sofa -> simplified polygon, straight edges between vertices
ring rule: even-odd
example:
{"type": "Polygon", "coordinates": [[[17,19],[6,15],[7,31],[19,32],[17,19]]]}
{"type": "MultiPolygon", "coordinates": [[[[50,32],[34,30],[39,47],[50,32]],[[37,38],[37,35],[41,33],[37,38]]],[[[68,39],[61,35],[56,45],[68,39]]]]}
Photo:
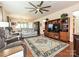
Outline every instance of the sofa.
{"type": "Polygon", "coordinates": [[[21,35],[23,36],[21,37],[30,37],[37,36],[37,31],[34,30],[34,28],[29,28],[25,29],[22,29],[21,35]]]}
{"type": "Polygon", "coordinates": [[[10,48],[21,45],[23,42],[21,41],[19,36],[9,35],[7,34],[9,33],[5,33],[6,31],[2,28],[0,28],[0,51],[10,48]],[[8,35],[7,37],[5,36],[8,35]]]}

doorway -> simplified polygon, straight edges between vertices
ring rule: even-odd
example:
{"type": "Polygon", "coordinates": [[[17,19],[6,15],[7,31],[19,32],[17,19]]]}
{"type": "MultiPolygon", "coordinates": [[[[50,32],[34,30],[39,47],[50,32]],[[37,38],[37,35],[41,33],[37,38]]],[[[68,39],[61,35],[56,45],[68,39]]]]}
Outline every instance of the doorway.
{"type": "Polygon", "coordinates": [[[37,31],[37,35],[39,36],[40,34],[40,22],[38,21],[36,22],[34,22],[34,30],[37,31]]]}

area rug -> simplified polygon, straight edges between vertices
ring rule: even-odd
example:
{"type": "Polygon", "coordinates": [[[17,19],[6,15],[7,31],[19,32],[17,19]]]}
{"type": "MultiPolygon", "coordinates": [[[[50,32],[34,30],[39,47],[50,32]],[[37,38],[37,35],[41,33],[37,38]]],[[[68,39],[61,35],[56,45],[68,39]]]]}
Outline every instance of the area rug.
{"type": "Polygon", "coordinates": [[[67,47],[68,47],[69,44],[68,44],[64,42],[53,39],[46,37],[42,36],[38,36],[38,37],[27,38],[26,41],[28,43],[27,46],[28,44],[30,48],[34,57],[49,57],[54,56],[63,50],[67,47]]]}

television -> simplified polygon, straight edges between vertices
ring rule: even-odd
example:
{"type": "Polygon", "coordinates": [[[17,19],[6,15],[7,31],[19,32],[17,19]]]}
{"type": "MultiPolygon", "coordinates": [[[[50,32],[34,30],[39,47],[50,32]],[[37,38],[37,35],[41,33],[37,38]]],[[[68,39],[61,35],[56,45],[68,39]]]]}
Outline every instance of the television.
{"type": "Polygon", "coordinates": [[[59,32],[60,30],[60,24],[48,24],[48,32],[59,32]]]}
{"type": "Polygon", "coordinates": [[[48,32],[54,31],[53,30],[53,24],[48,24],[48,32]]]}
{"type": "Polygon", "coordinates": [[[53,24],[53,31],[55,32],[59,32],[60,30],[60,24],[53,24]]]}

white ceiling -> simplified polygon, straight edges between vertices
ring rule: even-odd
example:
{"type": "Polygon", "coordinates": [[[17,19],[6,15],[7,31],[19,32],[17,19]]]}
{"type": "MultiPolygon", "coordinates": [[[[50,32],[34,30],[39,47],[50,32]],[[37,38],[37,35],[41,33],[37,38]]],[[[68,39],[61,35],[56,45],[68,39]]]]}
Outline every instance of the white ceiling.
{"type": "MultiPolygon", "coordinates": [[[[23,2],[25,1],[3,1],[1,2],[0,3],[4,4],[3,5],[3,7],[8,11],[6,12],[10,12],[8,13],[12,15],[17,15],[24,16],[28,19],[36,19],[47,15],[60,10],[71,6],[77,3],[79,3],[78,1],[74,2],[76,1],[44,1],[44,4],[41,6],[46,6],[51,5],[53,7],[47,9],[51,11],[47,12],[42,13],[44,14],[39,13],[35,14],[34,12],[30,12],[29,13],[30,9],[25,9],[25,7],[32,7],[27,1],[23,2]]],[[[40,3],[40,1],[30,1],[35,5],[36,5],[40,3]]]]}

